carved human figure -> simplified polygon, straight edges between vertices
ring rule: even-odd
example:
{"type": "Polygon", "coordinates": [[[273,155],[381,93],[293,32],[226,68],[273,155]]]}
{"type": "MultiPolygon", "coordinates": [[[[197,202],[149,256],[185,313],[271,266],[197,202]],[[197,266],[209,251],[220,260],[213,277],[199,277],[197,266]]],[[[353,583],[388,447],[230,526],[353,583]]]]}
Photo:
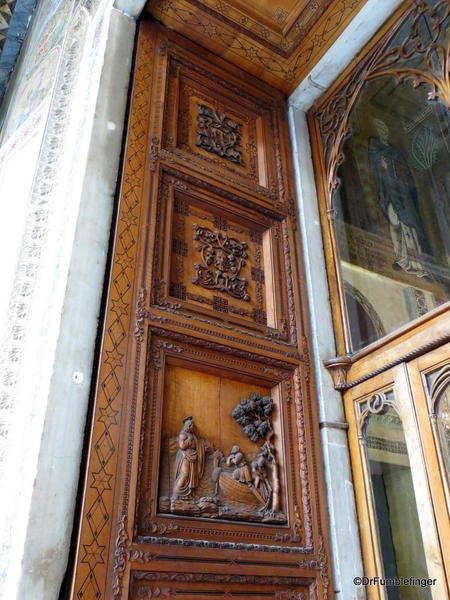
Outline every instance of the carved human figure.
{"type": "Polygon", "coordinates": [[[380,119],[374,118],[373,123],[378,136],[369,138],[369,161],[372,173],[377,189],[381,209],[388,222],[394,250],[394,258],[393,269],[400,269],[420,277],[430,277],[430,273],[423,261],[422,254],[426,245],[426,241],[419,211],[416,186],[409,167],[402,153],[389,142],[389,130],[386,124],[380,119]]]}
{"type": "Polygon", "coordinates": [[[227,457],[226,462],[227,466],[236,466],[232,474],[233,479],[242,483],[246,483],[247,484],[252,483],[252,479],[250,470],[244,455],[241,451],[239,446],[236,445],[231,448],[230,455],[227,457]]]}
{"type": "Polygon", "coordinates": [[[265,457],[259,454],[251,464],[251,470],[253,483],[255,487],[260,491],[261,495],[265,498],[266,502],[266,509],[270,501],[272,490],[267,469],[267,462],[265,457]]]}
{"type": "Polygon", "coordinates": [[[192,417],[188,416],[183,419],[183,426],[178,436],[178,449],[175,461],[175,481],[172,496],[174,498],[185,498],[191,495],[192,491],[197,487],[204,473],[205,463],[205,455],[210,449],[210,443],[196,436],[194,422],[192,417]]]}

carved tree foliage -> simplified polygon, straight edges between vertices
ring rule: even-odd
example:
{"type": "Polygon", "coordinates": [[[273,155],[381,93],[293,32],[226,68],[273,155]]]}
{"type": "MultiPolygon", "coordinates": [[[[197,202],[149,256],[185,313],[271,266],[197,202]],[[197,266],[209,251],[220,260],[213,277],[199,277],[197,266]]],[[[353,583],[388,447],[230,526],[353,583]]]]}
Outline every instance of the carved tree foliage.
{"type": "Polygon", "coordinates": [[[247,398],[241,399],[239,404],[232,410],[232,416],[237,423],[242,426],[243,432],[251,441],[256,442],[264,438],[273,431],[270,418],[273,410],[274,404],[272,397],[264,397],[257,393],[253,393],[247,398]]]}
{"type": "Polygon", "coordinates": [[[417,0],[394,29],[386,35],[381,42],[365,61],[360,62],[357,68],[343,87],[331,97],[327,104],[316,115],[324,143],[329,217],[334,218],[333,195],[340,183],[337,173],[344,158],[342,150],[345,141],[351,133],[349,123],[351,113],[366,82],[384,76],[393,76],[398,83],[411,79],[414,88],[425,84],[431,88],[428,94],[430,100],[440,99],[450,111],[450,37],[442,35],[449,23],[450,7],[450,0],[442,0],[433,6],[425,0],[417,0]],[[401,45],[391,46],[392,39],[406,22],[410,23],[408,32],[401,45]],[[424,24],[429,36],[425,39],[423,35],[424,24]]]}

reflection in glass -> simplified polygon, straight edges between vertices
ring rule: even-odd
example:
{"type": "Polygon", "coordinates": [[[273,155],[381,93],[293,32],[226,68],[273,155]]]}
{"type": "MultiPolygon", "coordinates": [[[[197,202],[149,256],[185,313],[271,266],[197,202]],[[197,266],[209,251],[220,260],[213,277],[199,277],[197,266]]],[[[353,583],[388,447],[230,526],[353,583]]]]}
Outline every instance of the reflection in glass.
{"type": "MultiPolygon", "coordinates": [[[[366,81],[349,118],[350,135],[343,145],[344,160],[338,171],[340,185],[334,195],[335,227],[343,279],[347,296],[347,313],[354,352],[450,299],[450,114],[441,100],[428,100],[429,88],[425,86],[413,87],[410,78],[400,83],[390,74],[366,81]],[[348,287],[355,292],[348,295],[348,287]]],[[[420,40],[424,46],[431,43],[430,26],[425,15],[419,22],[420,40]]],[[[400,62],[411,68],[424,69],[423,56],[415,55],[400,62]]],[[[407,35],[410,27],[404,26],[390,45],[398,45],[407,35]]],[[[448,28],[443,26],[442,38],[448,28]]]]}
{"type": "MultiPolygon", "coordinates": [[[[385,578],[428,577],[422,538],[408,452],[402,423],[395,409],[393,391],[387,393],[374,395],[366,404],[361,405],[364,420],[363,437],[371,486],[381,554],[385,578]]],[[[427,600],[432,598],[429,588],[406,586],[395,587],[391,586],[385,589],[389,600],[427,600]]]]}
{"type": "Polygon", "coordinates": [[[444,466],[447,478],[447,482],[450,482],[450,364],[439,370],[427,375],[427,380],[434,408],[433,413],[435,413],[437,430],[444,466]]]}

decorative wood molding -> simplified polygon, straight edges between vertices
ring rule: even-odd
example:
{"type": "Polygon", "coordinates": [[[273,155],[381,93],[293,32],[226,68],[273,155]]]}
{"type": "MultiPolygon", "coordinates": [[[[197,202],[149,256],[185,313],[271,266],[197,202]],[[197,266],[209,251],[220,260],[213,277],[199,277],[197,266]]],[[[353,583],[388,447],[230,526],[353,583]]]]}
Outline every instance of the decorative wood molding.
{"type": "Polygon", "coordinates": [[[448,364],[441,369],[432,384],[430,389],[431,411],[432,416],[436,417],[436,406],[441,394],[450,384],[450,365],[448,364]]]}
{"type": "Polygon", "coordinates": [[[324,362],[325,367],[328,369],[333,379],[333,382],[336,390],[342,390],[346,389],[347,383],[347,374],[352,364],[351,356],[342,356],[344,357],[339,357],[325,361],[324,362]]]}
{"type": "MultiPolygon", "coordinates": [[[[292,227],[291,181],[283,97],[263,84],[250,83],[214,58],[207,64],[189,42],[151,22],[142,22],[133,95],[99,373],[73,597],[114,595],[114,599],[166,596],[172,587],[158,581],[163,561],[214,566],[214,576],[228,577],[234,565],[252,587],[256,569],[278,567],[290,574],[301,568],[303,575],[290,585],[288,577],[265,580],[274,598],[306,599],[314,589],[322,590],[329,568],[319,551],[325,525],[318,442],[317,411],[312,396],[304,303],[300,300],[297,247],[292,227]],[[198,441],[211,441],[228,454],[226,459],[208,463],[208,481],[217,466],[232,481],[247,488],[248,470],[262,502],[260,515],[218,516],[167,510],[168,488],[177,480],[181,499],[185,487],[169,454],[171,450],[198,450],[191,446],[182,449],[181,422],[187,414],[194,415],[198,441]],[[192,288],[187,282],[194,274],[193,261],[199,260],[195,246],[205,234],[219,241],[232,270],[219,260],[215,270],[247,280],[248,301],[219,289],[192,288]],[[229,118],[243,123],[235,149],[242,149],[241,164],[196,145],[197,103],[213,107],[221,124],[229,118]],[[236,449],[236,425],[229,416],[241,397],[251,399],[252,391],[275,405],[266,438],[254,447],[251,439],[241,435],[236,449]],[[276,289],[271,308],[264,297],[264,285],[276,289]],[[138,569],[152,585],[134,586],[138,569]],[[194,222],[203,230],[197,241],[191,240],[194,222]],[[257,474],[271,485],[270,494],[257,480],[257,474]],[[198,386],[182,389],[187,377],[198,386]]],[[[200,502],[207,485],[193,480],[188,492],[198,490],[200,502]]],[[[206,500],[199,508],[211,509],[206,500]]]]}
{"type": "Polygon", "coordinates": [[[244,10],[241,4],[232,0],[222,0],[218,3],[211,0],[149,0],[146,10],[158,20],[247,71],[259,77],[288,94],[294,90],[365,3],[365,0],[319,0],[313,3],[296,2],[289,13],[280,7],[276,10],[263,3],[256,12],[249,6],[244,10]],[[267,10],[271,11],[265,16],[267,10]]]}
{"type": "Polygon", "coordinates": [[[358,438],[363,441],[363,437],[366,420],[372,415],[378,415],[383,413],[388,408],[393,408],[397,413],[397,410],[394,402],[388,400],[385,393],[380,392],[373,395],[367,400],[367,405],[364,410],[360,411],[360,404],[357,405],[359,413],[357,420],[357,428],[358,438]]]}
{"type": "Polygon", "coordinates": [[[340,357],[323,362],[331,373],[335,384],[335,389],[342,391],[353,388],[363,382],[400,364],[414,359],[450,341],[450,334],[445,334],[435,339],[428,342],[400,356],[393,360],[386,363],[364,375],[352,381],[347,381],[348,375],[348,371],[353,363],[352,357],[340,357]],[[334,365],[336,362],[336,368],[334,365]]]}
{"type": "MultiPolygon", "coordinates": [[[[143,130],[150,116],[151,76],[154,54],[152,37],[142,36],[138,55],[134,87],[136,98],[132,105],[133,115],[129,126],[127,155],[124,166],[124,179],[120,204],[107,313],[105,324],[98,389],[94,418],[96,426],[93,430],[91,442],[92,453],[83,505],[82,522],[84,526],[78,544],[78,567],[73,585],[74,597],[86,597],[88,589],[100,590],[105,567],[103,554],[109,539],[109,523],[112,518],[113,489],[116,484],[115,479],[125,355],[130,333],[138,329],[137,342],[141,336],[142,301],[137,307],[137,326],[132,320],[132,288],[129,282],[133,281],[140,214],[141,210],[140,198],[144,181],[146,146],[142,141],[143,130]],[[101,518],[98,527],[93,527],[94,520],[90,511],[99,506],[101,511],[94,513],[101,518]]],[[[119,593],[124,566],[126,540],[126,520],[121,518],[119,532],[116,543],[117,564],[114,579],[115,590],[119,593]]]]}

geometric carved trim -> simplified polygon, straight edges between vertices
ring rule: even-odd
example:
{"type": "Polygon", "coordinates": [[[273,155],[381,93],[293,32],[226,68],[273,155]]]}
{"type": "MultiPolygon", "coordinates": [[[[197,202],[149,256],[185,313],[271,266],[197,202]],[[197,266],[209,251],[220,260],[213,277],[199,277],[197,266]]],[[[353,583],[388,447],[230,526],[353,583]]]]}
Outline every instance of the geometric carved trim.
{"type": "Polygon", "coordinates": [[[92,448],[82,519],[84,523],[78,549],[79,554],[74,590],[76,598],[103,598],[100,592],[105,576],[105,550],[109,543],[108,525],[111,519],[113,494],[116,466],[125,356],[128,341],[127,334],[130,328],[132,308],[132,283],[134,275],[142,191],[146,160],[146,146],[142,139],[150,112],[152,62],[154,57],[153,39],[148,35],[141,35],[134,82],[134,95],[140,102],[133,101],[132,117],[129,127],[127,153],[125,158],[119,216],[110,287],[110,294],[104,331],[104,338],[99,376],[97,405],[91,442],[92,448]],[[94,525],[96,518],[91,515],[100,508],[102,526],[94,525]]]}
{"type": "Polygon", "coordinates": [[[150,0],[147,5],[148,12],[163,23],[216,53],[288,94],[295,90],[298,84],[314,65],[343,30],[346,25],[365,3],[366,0],[321,0],[299,4],[298,15],[292,15],[292,22],[286,27],[284,11],[274,10],[272,21],[270,25],[237,6],[233,0],[223,0],[216,2],[209,0],[150,0]]]}

